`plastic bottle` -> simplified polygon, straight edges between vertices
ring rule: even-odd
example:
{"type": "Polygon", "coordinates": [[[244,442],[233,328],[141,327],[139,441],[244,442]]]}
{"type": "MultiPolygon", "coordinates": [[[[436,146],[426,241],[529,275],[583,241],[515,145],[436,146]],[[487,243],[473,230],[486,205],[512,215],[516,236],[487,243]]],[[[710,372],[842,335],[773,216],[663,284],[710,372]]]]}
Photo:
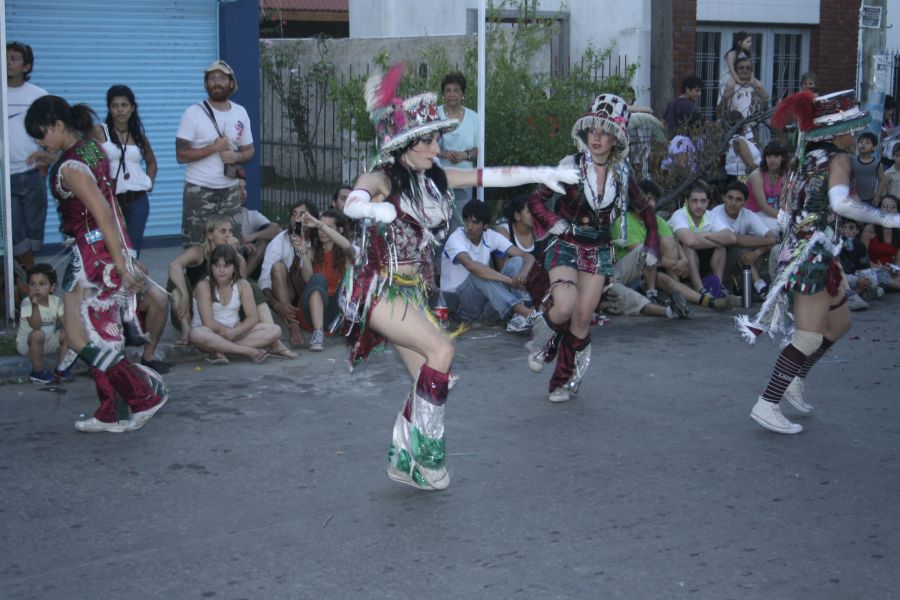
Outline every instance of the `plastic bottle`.
{"type": "Polygon", "coordinates": [[[438,321],[441,329],[446,331],[449,327],[449,310],[441,290],[439,292],[433,311],[435,317],[438,321]]]}
{"type": "Polygon", "coordinates": [[[743,267],[742,288],[742,308],[750,308],[752,305],[752,293],[753,285],[751,268],[748,266],[743,267]]]}

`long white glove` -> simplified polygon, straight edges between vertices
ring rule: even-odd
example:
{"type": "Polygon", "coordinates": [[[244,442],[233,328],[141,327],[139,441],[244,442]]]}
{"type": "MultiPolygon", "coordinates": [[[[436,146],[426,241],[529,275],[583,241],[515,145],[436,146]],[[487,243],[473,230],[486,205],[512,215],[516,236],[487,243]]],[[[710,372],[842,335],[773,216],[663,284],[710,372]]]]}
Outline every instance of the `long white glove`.
{"type": "Polygon", "coordinates": [[[566,193],[559,183],[573,184],[578,183],[580,176],[578,170],[573,167],[527,167],[511,166],[509,167],[501,167],[485,168],[482,173],[481,184],[485,187],[512,187],[532,183],[540,183],[560,194],[566,193]]]}
{"type": "Polygon", "coordinates": [[[355,220],[371,219],[377,222],[384,223],[388,223],[392,222],[396,219],[397,215],[395,207],[389,202],[381,202],[375,203],[371,202],[371,194],[367,191],[363,189],[356,189],[349,194],[344,207],[344,214],[348,217],[355,220]]]}
{"type": "Polygon", "coordinates": [[[835,185],[829,189],[828,194],[830,207],[832,211],[846,218],[855,220],[859,222],[878,224],[886,228],[900,228],[900,213],[886,213],[850,195],[849,185],[835,185]]]}

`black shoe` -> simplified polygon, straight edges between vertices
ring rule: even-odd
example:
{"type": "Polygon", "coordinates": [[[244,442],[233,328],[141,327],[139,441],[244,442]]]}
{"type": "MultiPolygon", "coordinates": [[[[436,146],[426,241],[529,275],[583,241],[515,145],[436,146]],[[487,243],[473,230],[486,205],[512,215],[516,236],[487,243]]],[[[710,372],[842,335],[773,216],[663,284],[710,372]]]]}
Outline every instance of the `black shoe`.
{"type": "Polygon", "coordinates": [[[138,347],[146,344],[149,338],[145,332],[143,332],[137,320],[131,320],[123,322],[123,330],[125,341],[125,345],[131,347],[138,347]]]}
{"type": "Polygon", "coordinates": [[[169,363],[162,361],[156,359],[148,360],[141,358],[141,364],[152,369],[160,374],[164,374],[168,373],[173,363],[169,363]]]}

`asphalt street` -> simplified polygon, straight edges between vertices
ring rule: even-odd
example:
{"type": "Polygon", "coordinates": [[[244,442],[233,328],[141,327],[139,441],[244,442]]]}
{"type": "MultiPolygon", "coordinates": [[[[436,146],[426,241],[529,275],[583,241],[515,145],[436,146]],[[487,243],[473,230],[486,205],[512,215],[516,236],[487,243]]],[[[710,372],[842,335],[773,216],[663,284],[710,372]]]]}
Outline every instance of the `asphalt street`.
{"type": "Polygon", "coordinates": [[[868,312],[856,313],[854,329],[817,365],[807,384],[807,399],[816,407],[798,436],[777,435],[760,428],[747,416],[774,362],[778,344],[765,338],[752,348],[739,339],[728,316],[698,311],[687,323],[642,317],[618,318],[594,331],[593,363],[576,400],[557,406],[546,401],[547,374],[528,371],[522,338],[488,326],[471,330],[458,340],[455,369],[462,377],[448,401],[446,422],[451,486],[444,492],[424,492],[390,481],[385,474],[390,428],[410,384],[391,351],[348,374],[343,346],[334,340],[324,353],[302,352],[299,359],[213,366],[199,361],[179,363],[166,378],[173,392],[168,405],[141,431],[128,434],[83,434],[74,430],[73,421],[96,407],[92,382],[84,376],[56,391],[25,384],[0,386],[0,599],[374,599],[403,598],[494,599],[681,598],[890,599],[900,590],[900,353],[900,295],[889,295],[868,312]]]}

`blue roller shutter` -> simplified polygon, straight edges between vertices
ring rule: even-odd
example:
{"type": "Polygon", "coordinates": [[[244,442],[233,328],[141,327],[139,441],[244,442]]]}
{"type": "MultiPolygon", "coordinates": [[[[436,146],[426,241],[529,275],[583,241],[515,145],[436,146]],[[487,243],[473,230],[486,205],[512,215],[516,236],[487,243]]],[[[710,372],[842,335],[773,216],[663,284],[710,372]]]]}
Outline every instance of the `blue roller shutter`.
{"type": "MultiPolygon", "coordinates": [[[[180,117],[187,106],[204,98],[203,69],[218,56],[218,1],[211,0],[6,0],[7,41],[22,41],[31,45],[35,55],[35,67],[30,81],[51,93],[64,97],[71,103],[85,102],[92,106],[101,120],[106,116],[105,92],[113,84],[127,84],[135,93],[141,117],[158,161],[159,171],[151,199],[151,210],[145,236],[175,235],[180,233],[183,179],[183,168],[175,160],[174,141],[180,117]]],[[[45,243],[61,242],[55,205],[52,201],[48,214],[45,243]]]]}

